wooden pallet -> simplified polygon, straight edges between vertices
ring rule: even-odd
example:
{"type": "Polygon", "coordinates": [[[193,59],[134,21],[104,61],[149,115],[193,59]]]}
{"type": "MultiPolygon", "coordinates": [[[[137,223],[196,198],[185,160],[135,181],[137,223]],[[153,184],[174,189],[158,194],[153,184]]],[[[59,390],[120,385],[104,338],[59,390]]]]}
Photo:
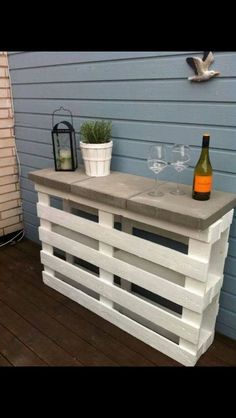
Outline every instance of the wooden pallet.
{"type": "Polygon", "coordinates": [[[37,184],[38,198],[37,210],[40,221],[39,235],[42,242],[41,260],[44,265],[43,280],[46,284],[99,315],[134,336],[186,366],[193,366],[214,340],[215,323],[219,307],[219,295],[223,280],[223,273],[225,258],[227,254],[229,230],[233,215],[231,210],[205,230],[201,231],[146,217],[130,211],[113,207],[37,184]],[[136,236],[132,233],[134,227],[163,236],[188,245],[188,253],[186,254],[136,236]],[[70,212],[75,207],[98,214],[98,223],[70,212]],[[182,308],[180,313],[146,295],[145,292],[159,297],[182,308]],[[63,198],[63,210],[56,209],[50,205],[50,196],[63,198]],[[98,267],[99,273],[81,265],[79,259],[98,267]],[[122,230],[115,229],[113,223],[117,220],[121,222],[122,230]],[[134,285],[144,290],[143,294],[134,290],[134,285]],[[56,254],[55,249],[64,253],[64,259],[56,254]],[[114,276],[119,277],[120,281],[114,280],[114,276]]]}

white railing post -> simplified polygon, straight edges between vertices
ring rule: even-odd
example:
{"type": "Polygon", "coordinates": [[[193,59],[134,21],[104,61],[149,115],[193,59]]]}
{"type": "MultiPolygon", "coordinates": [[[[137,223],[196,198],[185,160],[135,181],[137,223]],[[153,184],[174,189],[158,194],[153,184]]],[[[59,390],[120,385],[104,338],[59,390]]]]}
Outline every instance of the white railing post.
{"type": "MultiPolygon", "coordinates": [[[[195,357],[197,362],[198,354],[198,349],[201,335],[200,331],[203,318],[203,312],[199,313],[193,311],[189,309],[183,307],[182,314],[182,319],[194,325],[199,328],[199,334],[198,343],[194,344],[183,338],[180,338],[179,345],[182,349],[187,350],[192,352],[195,357]]],[[[212,245],[211,243],[205,243],[192,238],[190,238],[189,241],[188,251],[188,255],[205,261],[209,264],[210,260],[212,245]]],[[[205,294],[207,285],[207,281],[203,283],[190,277],[185,277],[185,289],[192,291],[199,294],[203,299],[205,294]]]]}
{"type": "MultiPolygon", "coordinates": [[[[43,205],[49,207],[50,207],[50,197],[48,194],[44,193],[38,192],[38,202],[43,205]]],[[[52,224],[50,221],[40,218],[40,225],[45,229],[51,231],[52,229],[52,224]]],[[[43,250],[51,255],[53,255],[53,246],[50,245],[46,243],[42,242],[42,248],[43,250]]],[[[55,272],[50,268],[46,266],[44,266],[44,271],[49,274],[53,276],[55,276],[55,272]]]]}
{"type": "MultiPolygon", "coordinates": [[[[71,204],[69,200],[65,199],[63,199],[63,211],[70,213],[71,213],[71,204]]],[[[70,255],[72,254],[66,253],[66,261],[69,263],[74,264],[74,256],[70,255]]]]}
{"type": "MultiPolygon", "coordinates": [[[[129,234],[132,234],[133,230],[132,224],[130,219],[122,218],[122,222],[121,223],[122,227],[122,231],[129,234]]],[[[121,278],[121,288],[122,288],[127,291],[131,292],[132,287],[132,283],[126,280],[121,278]]]]}
{"type": "MultiPolygon", "coordinates": [[[[108,228],[113,228],[114,226],[114,215],[110,213],[99,210],[98,212],[99,220],[99,224],[108,228]]],[[[99,251],[103,254],[113,257],[114,253],[114,248],[111,246],[103,242],[99,241],[99,251]]],[[[114,278],[113,274],[101,268],[99,268],[99,277],[109,283],[113,283],[114,279],[114,278]]],[[[108,307],[113,307],[113,302],[106,298],[100,295],[100,302],[101,302],[108,307]]]]}

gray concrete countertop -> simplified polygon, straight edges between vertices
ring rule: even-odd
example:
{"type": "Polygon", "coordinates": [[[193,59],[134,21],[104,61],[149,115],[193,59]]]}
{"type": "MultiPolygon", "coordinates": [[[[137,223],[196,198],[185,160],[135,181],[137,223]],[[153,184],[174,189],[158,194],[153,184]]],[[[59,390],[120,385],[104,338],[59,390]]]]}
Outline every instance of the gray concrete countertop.
{"type": "Polygon", "coordinates": [[[91,177],[87,176],[82,168],[80,168],[74,172],[56,172],[52,168],[34,171],[29,173],[29,179],[36,183],[74,194],[89,199],[116,207],[129,210],[147,216],[163,220],[193,228],[203,230],[216,221],[230,210],[236,206],[236,195],[219,191],[213,191],[210,200],[201,202],[192,199],[191,195],[192,191],[192,187],[188,185],[181,185],[181,188],[185,190],[186,195],[176,196],[169,193],[171,189],[176,187],[176,183],[165,182],[161,182],[160,190],[166,194],[162,197],[155,198],[148,195],[148,191],[152,189],[154,185],[153,179],[119,172],[112,172],[109,176],[101,177],[91,177]]]}

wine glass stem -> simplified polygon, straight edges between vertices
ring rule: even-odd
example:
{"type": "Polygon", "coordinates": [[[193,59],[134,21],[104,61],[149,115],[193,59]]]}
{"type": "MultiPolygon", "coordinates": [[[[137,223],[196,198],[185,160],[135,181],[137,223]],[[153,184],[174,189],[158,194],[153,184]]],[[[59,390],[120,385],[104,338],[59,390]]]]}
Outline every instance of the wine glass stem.
{"type": "Polygon", "coordinates": [[[156,175],[155,183],[155,187],[154,194],[156,197],[158,193],[158,175],[156,175]]]}
{"type": "Polygon", "coordinates": [[[176,192],[178,195],[180,191],[179,186],[180,172],[178,172],[177,175],[177,185],[176,192]]]}

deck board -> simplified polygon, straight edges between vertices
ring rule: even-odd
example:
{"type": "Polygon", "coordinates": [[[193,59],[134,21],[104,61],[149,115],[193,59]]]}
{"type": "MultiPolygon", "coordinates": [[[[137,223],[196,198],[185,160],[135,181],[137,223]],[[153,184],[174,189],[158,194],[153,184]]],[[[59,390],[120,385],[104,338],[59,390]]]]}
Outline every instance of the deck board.
{"type": "MultiPolygon", "coordinates": [[[[137,339],[45,285],[42,281],[41,275],[42,267],[39,254],[40,246],[24,238],[20,243],[2,248],[0,252],[0,333],[1,337],[0,354],[0,366],[116,366],[183,366],[175,361],[137,339]]],[[[236,342],[217,333],[211,348],[199,359],[197,366],[236,366],[236,342]]]]}

